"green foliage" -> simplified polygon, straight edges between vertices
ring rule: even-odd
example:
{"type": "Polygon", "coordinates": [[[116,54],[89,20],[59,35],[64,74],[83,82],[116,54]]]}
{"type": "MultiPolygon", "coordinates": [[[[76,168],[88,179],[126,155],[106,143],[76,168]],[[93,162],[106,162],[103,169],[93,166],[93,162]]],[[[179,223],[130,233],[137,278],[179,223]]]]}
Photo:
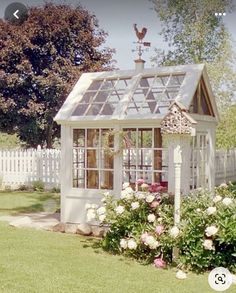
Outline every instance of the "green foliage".
{"type": "Polygon", "coordinates": [[[169,0],[153,0],[154,6],[162,25],[162,32],[163,38],[169,47],[167,51],[157,50],[157,55],[153,59],[156,63],[166,65],[188,64],[199,63],[203,63],[207,64],[208,71],[211,81],[214,93],[217,100],[218,106],[222,111],[231,102],[235,88],[235,74],[233,65],[235,61],[235,56],[232,50],[232,46],[229,33],[224,24],[222,17],[215,16],[215,11],[223,11],[229,13],[234,9],[232,0],[223,1],[219,0],[203,0],[195,1],[179,0],[175,1],[169,0]]]}
{"type": "Polygon", "coordinates": [[[52,193],[60,193],[60,188],[58,187],[53,187],[51,190],[52,193]]]}
{"type": "Polygon", "coordinates": [[[34,181],[32,184],[33,190],[36,191],[44,191],[45,189],[45,185],[43,181],[41,180],[36,180],[38,181],[34,181]]]}
{"type": "Polygon", "coordinates": [[[6,133],[0,133],[0,148],[3,149],[8,148],[6,149],[15,148],[19,148],[22,144],[19,138],[18,138],[16,134],[10,135],[6,133]]]}
{"type": "Polygon", "coordinates": [[[83,72],[99,71],[113,68],[112,59],[113,50],[108,48],[100,49],[105,41],[107,34],[100,29],[96,17],[78,5],[76,8],[66,5],[56,5],[47,3],[43,6],[29,8],[29,18],[20,27],[0,19],[0,48],[1,52],[0,59],[0,130],[10,133],[17,133],[20,139],[32,147],[45,144],[50,148],[53,143],[53,139],[59,136],[59,127],[54,123],[53,119],[73,86],[83,72]]]}
{"type": "Polygon", "coordinates": [[[216,197],[212,198],[211,195],[203,191],[186,198],[183,202],[182,212],[181,233],[179,239],[178,246],[180,249],[180,258],[179,262],[186,267],[200,272],[217,267],[223,266],[234,272],[236,271],[236,260],[234,256],[236,249],[236,195],[228,188],[224,187],[216,188],[216,197]],[[217,232],[212,235],[207,235],[206,228],[212,226],[217,228],[217,232]],[[233,203],[228,204],[227,201],[232,202],[233,203]],[[204,243],[208,248],[204,248],[204,243]]]}
{"type": "Polygon", "coordinates": [[[221,117],[221,120],[217,128],[216,135],[216,144],[217,148],[224,149],[236,148],[236,105],[234,105],[225,110],[221,117]]]}
{"type": "Polygon", "coordinates": [[[172,251],[174,247],[179,248],[179,259],[176,261],[181,268],[202,272],[216,267],[223,266],[234,272],[236,271],[236,263],[235,259],[236,247],[236,189],[231,185],[222,184],[220,187],[216,188],[214,197],[205,190],[197,190],[182,200],[181,213],[181,221],[178,227],[174,227],[173,216],[174,211],[173,204],[173,199],[169,194],[163,193],[151,193],[147,191],[139,192],[135,192],[129,187],[122,191],[121,199],[115,198],[107,193],[102,200],[104,207],[101,207],[96,210],[97,219],[104,225],[109,225],[109,230],[102,241],[102,245],[104,249],[113,253],[119,253],[136,259],[144,263],[153,263],[156,259],[172,264],[172,251]],[[153,219],[149,219],[152,214],[153,219]]]}

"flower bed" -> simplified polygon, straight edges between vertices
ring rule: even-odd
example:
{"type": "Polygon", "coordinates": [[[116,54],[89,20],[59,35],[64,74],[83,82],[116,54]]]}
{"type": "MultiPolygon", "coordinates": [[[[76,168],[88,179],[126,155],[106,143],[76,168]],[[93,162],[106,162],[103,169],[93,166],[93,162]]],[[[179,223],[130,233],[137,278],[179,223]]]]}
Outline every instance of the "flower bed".
{"type": "Polygon", "coordinates": [[[106,235],[102,240],[102,245],[104,249],[113,253],[119,253],[136,259],[145,263],[152,263],[159,268],[163,268],[172,263],[172,252],[174,247],[179,249],[178,265],[182,268],[201,272],[219,266],[225,266],[233,272],[236,271],[236,203],[235,192],[232,185],[227,186],[223,184],[218,188],[216,188],[214,196],[203,190],[197,190],[188,196],[183,198],[181,208],[181,221],[178,227],[174,226],[173,217],[174,209],[173,205],[174,201],[173,195],[166,193],[165,188],[156,184],[150,186],[139,180],[139,191],[135,191],[130,187],[128,183],[124,184],[120,199],[116,199],[107,192],[102,200],[103,206],[89,210],[90,218],[96,217],[101,223],[101,225],[109,225],[109,229],[106,235]]]}

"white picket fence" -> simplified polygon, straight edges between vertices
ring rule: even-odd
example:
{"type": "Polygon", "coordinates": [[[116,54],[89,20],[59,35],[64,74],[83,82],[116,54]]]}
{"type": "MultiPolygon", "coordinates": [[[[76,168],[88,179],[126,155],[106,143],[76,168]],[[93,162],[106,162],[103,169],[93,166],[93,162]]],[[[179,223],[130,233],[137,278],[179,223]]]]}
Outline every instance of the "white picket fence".
{"type": "Polygon", "coordinates": [[[226,183],[230,181],[235,182],[236,180],[236,149],[232,149],[228,150],[217,150],[216,152],[215,165],[215,171],[216,185],[220,185],[221,183],[226,182],[226,183]]]}
{"type": "MultiPolygon", "coordinates": [[[[37,149],[15,150],[0,150],[0,189],[9,186],[12,188],[16,188],[22,185],[31,185],[33,181],[42,180],[47,188],[58,187],[60,186],[60,150],[52,149],[41,149],[39,146],[37,149]]],[[[236,181],[236,149],[226,151],[224,150],[217,150],[215,159],[216,185],[218,185],[223,182],[236,181]]],[[[151,162],[147,157],[145,163],[151,162]]]]}
{"type": "Polygon", "coordinates": [[[36,149],[16,150],[0,150],[0,187],[4,188],[8,186],[12,188],[16,188],[22,185],[31,185],[35,181],[40,180],[44,182],[46,188],[59,187],[60,183],[60,150],[52,149],[41,149],[40,146],[36,149]]]}

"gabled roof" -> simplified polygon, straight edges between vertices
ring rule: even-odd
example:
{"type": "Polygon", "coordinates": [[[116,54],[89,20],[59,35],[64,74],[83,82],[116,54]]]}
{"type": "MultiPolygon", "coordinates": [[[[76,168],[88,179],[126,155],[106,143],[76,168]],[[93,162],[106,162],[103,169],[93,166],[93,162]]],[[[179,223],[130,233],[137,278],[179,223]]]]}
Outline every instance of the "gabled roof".
{"type": "Polygon", "coordinates": [[[61,108],[54,119],[59,123],[68,121],[95,120],[118,119],[116,120],[133,119],[148,119],[157,118],[161,119],[168,113],[170,105],[174,102],[178,102],[181,108],[187,112],[190,107],[200,79],[204,80],[215,119],[218,120],[218,113],[215,101],[204,64],[188,65],[161,67],[146,69],[138,72],[134,70],[88,73],[84,73],[77,82],[61,108]]]}

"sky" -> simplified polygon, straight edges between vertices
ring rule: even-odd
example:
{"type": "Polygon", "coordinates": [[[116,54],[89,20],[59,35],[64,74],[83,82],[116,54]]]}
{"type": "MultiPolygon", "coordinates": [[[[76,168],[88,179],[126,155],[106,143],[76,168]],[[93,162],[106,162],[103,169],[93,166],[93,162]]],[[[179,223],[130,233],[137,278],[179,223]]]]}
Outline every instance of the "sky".
{"type": "MultiPolygon", "coordinates": [[[[156,13],[153,9],[153,5],[150,0],[83,0],[79,1],[73,0],[54,0],[53,3],[64,3],[74,5],[80,3],[91,12],[96,15],[99,21],[100,27],[109,33],[109,36],[107,37],[106,46],[117,49],[114,58],[117,62],[116,66],[120,69],[134,69],[134,61],[137,57],[137,53],[131,51],[137,47],[134,43],[136,41],[136,37],[132,24],[137,23],[139,29],[145,26],[148,30],[145,39],[146,42],[151,42],[151,47],[147,53],[145,51],[142,58],[146,61],[145,67],[151,67],[152,65],[150,61],[151,57],[155,56],[154,48],[159,48],[161,49],[166,48],[166,44],[164,43],[160,34],[161,30],[161,25],[156,13]]],[[[233,14],[229,14],[223,17],[224,21],[234,39],[233,46],[236,52],[236,21],[235,19],[236,13],[233,14]]],[[[5,9],[9,4],[17,1],[7,0],[0,0],[0,17],[3,17],[5,9]]],[[[35,5],[41,5],[45,2],[41,0],[21,0],[20,2],[30,6],[35,5]]]]}

